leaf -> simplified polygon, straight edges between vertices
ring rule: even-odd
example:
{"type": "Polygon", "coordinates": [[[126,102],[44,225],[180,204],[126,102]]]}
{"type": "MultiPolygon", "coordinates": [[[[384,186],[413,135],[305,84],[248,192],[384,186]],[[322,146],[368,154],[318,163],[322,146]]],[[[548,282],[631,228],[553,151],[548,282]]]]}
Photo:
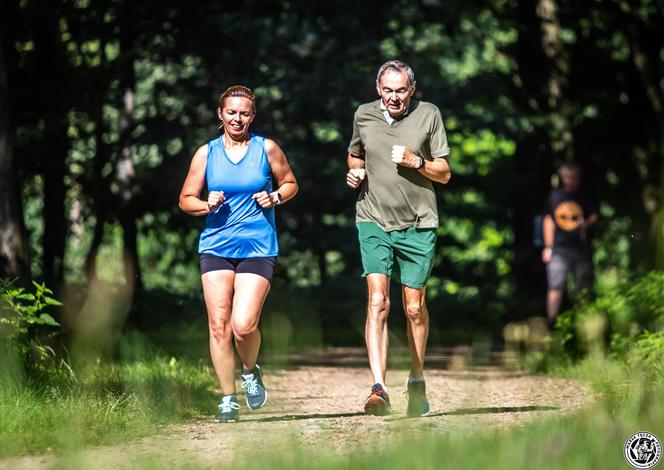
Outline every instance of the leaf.
{"type": "Polygon", "coordinates": [[[44,299],[44,303],[47,305],[62,306],[63,304],[59,301],[50,297],[45,297],[44,299]]]}
{"type": "Polygon", "coordinates": [[[44,313],[40,315],[39,319],[41,324],[52,326],[60,326],[60,325],[53,317],[46,313],[44,313]]]}

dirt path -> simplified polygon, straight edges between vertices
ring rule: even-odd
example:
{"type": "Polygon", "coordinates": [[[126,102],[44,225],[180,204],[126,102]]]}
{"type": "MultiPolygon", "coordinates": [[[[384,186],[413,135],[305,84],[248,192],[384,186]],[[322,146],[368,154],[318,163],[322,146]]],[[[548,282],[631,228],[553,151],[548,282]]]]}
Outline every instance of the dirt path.
{"type": "Polygon", "coordinates": [[[255,448],[257,441],[265,448],[289,446],[295,443],[305,447],[344,453],[356,449],[364,449],[381,441],[380,435],[393,435],[393,431],[405,430],[412,433],[430,433],[445,434],[479,430],[483,431],[504,429],[547,417],[574,413],[591,403],[593,397],[585,385],[568,380],[530,375],[501,366],[466,367],[457,354],[442,350],[430,352],[426,375],[428,396],[433,408],[426,418],[409,419],[405,417],[406,399],[404,393],[407,370],[390,370],[387,381],[394,414],[388,417],[363,416],[362,403],[371,385],[363,351],[359,349],[337,349],[324,352],[311,352],[289,358],[289,367],[282,370],[264,366],[265,382],[270,392],[267,408],[252,412],[242,409],[241,422],[233,424],[216,424],[209,418],[168,427],[164,433],[121,445],[90,448],[65,457],[54,455],[30,456],[0,461],[0,467],[19,469],[46,468],[63,463],[62,458],[79,462],[82,468],[130,468],[139,460],[153,456],[165,457],[172,463],[218,465],[255,448]]]}

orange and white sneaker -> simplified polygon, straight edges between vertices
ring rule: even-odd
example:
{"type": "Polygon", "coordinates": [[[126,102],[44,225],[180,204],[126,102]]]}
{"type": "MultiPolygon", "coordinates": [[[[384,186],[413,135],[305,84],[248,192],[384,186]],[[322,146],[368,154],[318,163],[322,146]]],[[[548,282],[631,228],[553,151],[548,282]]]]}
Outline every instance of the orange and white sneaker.
{"type": "Polygon", "coordinates": [[[364,405],[365,413],[369,415],[379,416],[383,416],[391,414],[391,407],[388,395],[381,384],[377,383],[372,386],[370,395],[366,399],[364,405]]]}

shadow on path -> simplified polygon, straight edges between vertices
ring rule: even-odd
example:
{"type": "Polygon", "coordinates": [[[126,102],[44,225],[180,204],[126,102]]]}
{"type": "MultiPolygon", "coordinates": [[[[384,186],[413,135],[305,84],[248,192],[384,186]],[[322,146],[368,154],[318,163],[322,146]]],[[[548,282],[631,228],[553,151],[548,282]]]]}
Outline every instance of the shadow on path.
{"type": "Polygon", "coordinates": [[[559,407],[542,405],[530,405],[532,406],[508,407],[494,407],[472,408],[461,409],[448,412],[434,413],[427,415],[427,417],[446,416],[466,415],[473,414],[485,414],[508,413],[542,411],[551,411],[560,409],[559,407]]]}
{"type": "MultiPolygon", "coordinates": [[[[560,407],[550,406],[541,406],[533,405],[531,406],[509,407],[495,407],[473,408],[460,409],[453,411],[428,414],[425,418],[445,416],[472,415],[473,414],[490,414],[509,413],[558,410],[560,407]]],[[[275,416],[246,420],[242,422],[266,422],[293,421],[315,419],[324,419],[350,417],[363,416],[367,415],[363,412],[355,412],[351,413],[325,413],[303,414],[275,416]]],[[[392,418],[396,420],[403,419],[414,419],[403,416],[392,418]]]]}
{"type": "Polygon", "coordinates": [[[292,421],[312,419],[323,419],[347,417],[352,417],[366,415],[362,412],[355,412],[353,413],[320,413],[308,414],[292,415],[274,416],[248,420],[244,420],[241,422],[265,422],[288,421],[292,421]]]}

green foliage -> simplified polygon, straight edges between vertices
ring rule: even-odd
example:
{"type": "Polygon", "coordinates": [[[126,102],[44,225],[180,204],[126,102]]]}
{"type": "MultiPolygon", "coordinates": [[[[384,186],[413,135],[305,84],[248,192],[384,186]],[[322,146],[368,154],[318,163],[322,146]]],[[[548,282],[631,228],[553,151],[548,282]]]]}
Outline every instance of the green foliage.
{"type": "Polygon", "coordinates": [[[528,359],[528,366],[536,369],[549,368],[561,363],[580,359],[587,356],[608,354],[616,359],[629,361],[640,366],[662,368],[658,365],[664,362],[664,272],[653,271],[643,276],[631,279],[623,279],[614,284],[605,285],[594,300],[584,302],[558,317],[552,341],[548,346],[546,353],[528,359]]]}
{"type": "Polygon", "coordinates": [[[0,279],[0,326],[3,326],[0,333],[17,352],[22,359],[23,366],[29,371],[44,370],[52,366],[55,354],[51,348],[41,343],[39,334],[43,327],[50,327],[50,337],[59,331],[60,324],[45,310],[50,307],[55,307],[63,305],[50,296],[54,293],[42,283],[40,284],[33,281],[34,292],[29,292],[21,287],[15,287],[8,280],[0,279]]]}

